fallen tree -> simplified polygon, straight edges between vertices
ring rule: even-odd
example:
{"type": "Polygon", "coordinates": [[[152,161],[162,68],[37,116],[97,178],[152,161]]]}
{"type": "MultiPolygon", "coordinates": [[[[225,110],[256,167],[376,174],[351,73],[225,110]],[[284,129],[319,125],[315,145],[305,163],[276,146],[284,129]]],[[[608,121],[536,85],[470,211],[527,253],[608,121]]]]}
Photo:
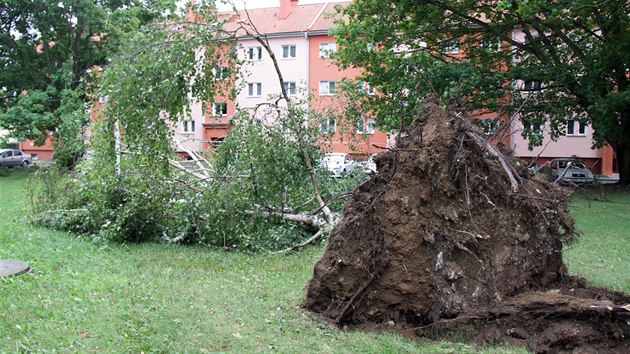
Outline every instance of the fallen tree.
{"type": "Polygon", "coordinates": [[[299,248],[324,236],[338,220],[337,213],[348,190],[356,186],[356,181],[348,179],[334,181],[325,169],[319,168],[320,134],[314,113],[308,111],[308,92],[294,97],[288,94],[277,59],[264,34],[260,34],[244,10],[240,21],[227,25],[211,11],[172,23],[158,23],[145,27],[126,43],[126,48],[106,69],[101,93],[109,97],[100,121],[95,122],[92,138],[93,160],[82,163],[76,175],[52,189],[55,178],[45,177],[41,189],[43,198],[34,205],[34,213],[41,224],[93,237],[126,242],[162,241],[169,243],[202,244],[249,251],[288,251],[299,248]],[[231,127],[223,143],[209,154],[195,152],[173,136],[173,127],[177,120],[188,118],[189,97],[204,104],[233,98],[247,74],[247,61],[238,59],[239,41],[243,37],[255,39],[271,58],[278,81],[278,91],[253,107],[239,107],[226,123],[231,127]],[[173,147],[185,153],[193,160],[186,164],[174,154],[173,147]]]}
{"type": "Polygon", "coordinates": [[[574,242],[576,235],[572,220],[565,207],[569,191],[547,181],[541,176],[530,177],[525,167],[486,142],[482,134],[463,113],[443,110],[436,101],[428,100],[416,119],[401,137],[398,148],[377,156],[378,175],[357,188],[345,208],[342,220],[333,230],[324,257],[316,264],[303,306],[340,325],[394,326],[414,334],[423,334],[427,328],[450,329],[475,324],[481,340],[501,338],[523,344],[540,351],[602,346],[627,349],[630,329],[622,318],[627,313],[628,295],[601,290],[596,300],[584,294],[593,294],[594,290],[568,276],[562,260],[562,243],[574,242]],[[579,336],[558,323],[569,320],[576,330],[590,329],[588,337],[579,336]],[[523,331],[515,331],[519,318],[538,322],[523,331]]]}

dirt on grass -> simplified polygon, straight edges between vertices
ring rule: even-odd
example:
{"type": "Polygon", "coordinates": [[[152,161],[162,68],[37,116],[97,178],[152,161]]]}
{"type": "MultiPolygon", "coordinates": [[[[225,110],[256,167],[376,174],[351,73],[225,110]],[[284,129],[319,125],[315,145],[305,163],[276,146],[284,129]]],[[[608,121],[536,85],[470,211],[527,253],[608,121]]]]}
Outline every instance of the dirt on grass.
{"type": "Polygon", "coordinates": [[[378,174],[357,188],[344,210],[344,217],[331,234],[326,252],[316,266],[308,288],[304,306],[338,325],[395,328],[412,335],[422,335],[428,330],[457,330],[473,327],[480,342],[507,342],[528,347],[538,352],[589,351],[630,352],[630,311],[618,306],[630,303],[629,295],[588,286],[583,280],[568,276],[562,260],[562,243],[575,241],[573,222],[565,207],[569,191],[549,182],[542,176],[529,177],[526,167],[486,142],[483,133],[461,112],[443,109],[433,100],[427,100],[422,111],[406,132],[401,135],[396,150],[379,154],[376,159],[378,174]]]}

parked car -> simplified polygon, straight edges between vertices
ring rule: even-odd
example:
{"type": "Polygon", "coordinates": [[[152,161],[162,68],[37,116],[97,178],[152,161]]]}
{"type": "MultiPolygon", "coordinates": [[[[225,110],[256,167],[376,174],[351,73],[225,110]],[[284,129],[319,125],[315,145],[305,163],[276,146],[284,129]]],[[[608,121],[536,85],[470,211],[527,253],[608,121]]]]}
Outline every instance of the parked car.
{"type": "Polygon", "coordinates": [[[330,171],[333,177],[339,177],[349,175],[355,168],[357,164],[348,153],[327,153],[322,157],[321,165],[325,167],[329,171],[330,171]]]}
{"type": "Polygon", "coordinates": [[[370,155],[369,155],[363,166],[363,173],[369,176],[374,174],[377,172],[377,168],[376,164],[374,160],[374,154],[370,155]]]}
{"type": "Polygon", "coordinates": [[[560,177],[558,182],[562,184],[593,184],[595,180],[594,175],[581,159],[574,158],[558,158],[550,161],[551,174],[550,178],[553,182],[560,177]]]}
{"type": "Polygon", "coordinates": [[[33,161],[32,156],[23,152],[23,151],[15,149],[0,149],[0,167],[12,167],[17,166],[28,167],[33,161]]]}
{"type": "Polygon", "coordinates": [[[527,169],[532,173],[536,173],[540,170],[541,166],[539,166],[536,162],[532,162],[527,165],[527,169]]]}

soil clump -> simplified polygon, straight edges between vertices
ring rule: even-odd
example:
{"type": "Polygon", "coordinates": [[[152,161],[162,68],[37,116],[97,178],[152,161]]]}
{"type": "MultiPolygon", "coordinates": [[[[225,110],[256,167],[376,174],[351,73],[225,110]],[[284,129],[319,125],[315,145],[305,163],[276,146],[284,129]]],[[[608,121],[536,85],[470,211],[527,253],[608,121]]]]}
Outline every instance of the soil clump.
{"type": "Polygon", "coordinates": [[[428,330],[457,330],[473,328],[479,342],[500,341],[526,346],[538,352],[591,351],[630,352],[630,310],[618,305],[630,304],[630,296],[589,286],[581,279],[569,277],[562,261],[562,242],[569,243],[576,238],[573,222],[565,207],[569,191],[549,182],[541,175],[530,177],[526,168],[487,142],[482,131],[460,112],[442,109],[435,100],[428,99],[416,119],[400,138],[396,149],[379,154],[376,158],[378,174],[357,188],[345,207],[343,219],[332,231],[325,254],[315,267],[313,277],[309,283],[304,306],[336,324],[388,328],[393,326],[407,334],[422,335],[428,330]]]}

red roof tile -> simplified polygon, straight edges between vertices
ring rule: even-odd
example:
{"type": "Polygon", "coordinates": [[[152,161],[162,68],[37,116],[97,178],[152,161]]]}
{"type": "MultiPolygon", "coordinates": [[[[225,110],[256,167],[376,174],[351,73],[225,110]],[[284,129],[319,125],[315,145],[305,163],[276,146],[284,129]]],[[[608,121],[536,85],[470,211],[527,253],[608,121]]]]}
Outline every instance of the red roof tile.
{"type": "Polygon", "coordinates": [[[301,32],[313,30],[318,31],[330,29],[334,23],[334,18],[330,16],[335,13],[335,6],[347,6],[350,2],[342,3],[328,3],[297,5],[291,9],[289,15],[285,18],[280,18],[280,7],[267,8],[244,10],[224,12],[220,12],[218,15],[220,19],[229,20],[225,26],[226,30],[236,30],[239,26],[239,18],[243,24],[249,22],[248,17],[260,33],[268,34],[281,33],[301,32]]]}
{"type": "Polygon", "coordinates": [[[328,3],[322,13],[311,27],[310,30],[315,31],[319,31],[328,30],[333,26],[336,19],[340,17],[336,13],[336,6],[339,6],[343,8],[349,5],[351,2],[342,2],[340,3],[328,3]]]}
{"type": "Polygon", "coordinates": [[[324,5],[325,4],[312,4],[308,5],[299,5],[294,7],[288,16],[284,19],[279,18],[280,7],[245,10],[241,10],[236,13],[232,12],[227,12],[219,13],[219,18],[225,19],[230,18],[225,28],[231,30],[238,28],[238,21],[240,18],[244,22],[248,22],[248,17],[256,27],[260,33],[268,34],[306,31],[308,27],[315,19],[324,5]]]}

